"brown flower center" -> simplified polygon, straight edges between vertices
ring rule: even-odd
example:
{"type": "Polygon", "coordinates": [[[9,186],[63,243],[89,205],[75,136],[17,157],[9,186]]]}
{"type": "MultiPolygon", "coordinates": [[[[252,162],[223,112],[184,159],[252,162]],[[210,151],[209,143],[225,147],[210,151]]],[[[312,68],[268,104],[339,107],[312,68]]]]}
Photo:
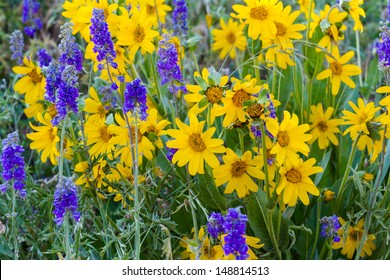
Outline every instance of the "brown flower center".
{"type": "Polygon", "coordinates": [[[106,126],[102,126],[104,127],[100,128],[100,135],[103,141],[107,143],[112,137],[112,133],[111,135],[108,131],[108,127],[106,126]]]}
{"type": "MultiPolygon", "coordinates": [[[[132,140],[135,142],[136,136],[135,134],[136,130],[135,132],[135,128],[136,127],[132,126],[131,127],[132,140]]],[[[140,143],[142,140],[143,135],[142,134],[139,128],[137,132],[138,143],[140,143]]]]}
{"type": "Polygon", "coordinates": [[[263,7],[253,7],[255,8],[251,8],[250,15],[251,18],[259,20],[264,20],[266,19],[268,15],[268,11],[263,7]]]}
{"type": "Polygon", "coordinates": [[[194,151],[199,152],[203,152],[206,148],[206,146],[200,134],[196,133],[189,135],[188,143],[189,145],[194,151]]]}
{"type": "Polygon", "coordinates": [[[42,81],[42,74],[38,74],[36,70],[37,69],[34,69],[29,73],[28,74],[34,84],[39,83],[42,81]]]}
{"type": "Polygon", "coordinates": [[[242,89],[238,89],[240,90],[236,91],[232,98],[233,104],[237,107],[242,107],[242,103],[247,100],[250,100],[250,96],[247,92],[242,89]]]}
{"type": "Polygon", "coordinates": [[[202,255],[207,257],[209,259],[214,259],[215,257],[216,252],[215,251],[212,247],[209,246],[211,245],[203,245],[202,248],[202,255]]]}
{"type": "Polygon", "coordinates": [[[234,44],[236,40],[236,37],[234,33],[233,32],[229,32],[226,37],[227,41],[231,44],[234,44]]]}
{"type": "Polygon", "coordinates": [[[138,43],[144,42],[142,41],[144,40],[146,35],[143,27],[139,24],[138,24],[134,31],[133,36],[134,36],[134,40],[138,43]]]}
{"type": "Polygon", "coordinates": [[[280,131],[277,136],[277,140],[280,146],[283,147],[287,146],[289,143],[289,138],[288,133],[284,131],[280,131]]]}
{"type": "Polygon", "coordinates": [[[287,182],[288,181],[292,183],[299,183],[301,181],[302,177],[301,173],[297,170],[295,170],[294,168],[290,170],[286,173],[287,182]]]}
{"type": "Polygon", "coordinates": [[[155,7],[148,4],[147,3],[146,8],[147,14],[151,15],[155,15],[156,8],[155,7]]]}
{"type": "Polygon", "coordinates": [[[274,160],[276,158],[276,154],[271,154],[271,149],[267,149],[266,152],[266,156],[267,160],[274,160]]]}
{"type": "Polygon", "coordinates": [[[356,241],[359,240],[361,240],[362,236],[362,230],[361,230],[357,228],[353,228],[349,233],[348,236],[352,239],[356,241]]]}
{"type": "Polygon", "coordinates": [[[149,125],[147,128],[147,132],[151,132],[156,134],[157,136],[158,132],[155,126],[153,125],[149,125]]]}
{"type": "Polygon", "coordinates": [[[48,131],[50,142],[53,142],[56,136],[54,133],[53,127],[52,129],[51,127],[48,131]]]}
{"type": "Polygon", "coordinates": [[[102,105],[100,105],[97,110],[97,112],[100,116],[104,116],[106,113],[105,107],[102,105]]]}
{"type": "Polygon", "coordinates": [[[330,68],[333,74],[338,76],[341,75],[342,71],[342,65],[340,63],[336,62],[332,62],[331,64],[330,62],[330,68]]]}
{"type": "Polygon", "coordinates": [[[322,121],[321,121],[317,124],[317,128],[322,132],[323,132],[327,131],[328,127],[326,122],[322,121]]]}
{"type": "Polygon", "coordinates": [[[264,108],[261,104],[257,103],[255,103],[248,107],[247,112],[250,117],[254,119],[256,119],[260,117],[263,114],[264,108]]]}
{"type": "Polygon", "coordinates": [[[54,118],[56,116],[57,112],[56,108],[54,104],[50,105],[47,109],[47,111],[51,117],[52,118],[54,118]]]}
{"type": "Polygon", "coordinates": [[[276,28],[277,28],[277,32],[276,35],[279,36],[284,36],[286,34],[287,30],[285,26],[284,24],[283,26],[283,24],[279,22],[275,22],[276,28]]]}
{"type": "Polygon", "coordinates": [[[233,177],[241,177],[246,171],[246,166],[247,166],[246,162],[240,160],[238,161],[237,161],[232,164],[231,171],[233,177]]]}
{"type": "Polygon", "coordinates": [[[213,104],[216,103],[217,103],[221,100],[222,96],[223,90],[221,87],[217,86],[212,86],[208,88],[205,93],[206,96],[208,101],[213,104]]]}

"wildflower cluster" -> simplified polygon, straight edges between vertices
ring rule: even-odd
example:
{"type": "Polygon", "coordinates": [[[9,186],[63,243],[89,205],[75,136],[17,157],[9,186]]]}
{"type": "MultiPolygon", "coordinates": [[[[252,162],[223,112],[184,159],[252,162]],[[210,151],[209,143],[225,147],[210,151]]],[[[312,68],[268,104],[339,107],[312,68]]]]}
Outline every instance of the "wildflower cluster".
{"type": "Polygon", "coordinates": [[[340,237],[338,235],[338,231],[341,227],[341,225],[336,215],[333,215],[335,216],[321,218],[320,222],[322,226],[321,231],[321,236],[324,237],[331,238],[334,242],[338,242],[340,241],[340,237]]]}
{"type": "Polygon", "coordinates": [[[59,180],[54,193],[54,203],[53,201],[54,208],[53,212],[54,216],[54,220],[58,226],[63,223],[66,213],[69,212],[77,223],[80,221],[80,214],[78,211],[78,198],[77,189],[72,180],[72,178],[66,178],[64,177],[59,180]]]}
{"type": "Polygon", "coordinates": [[[40,18],[38,17],[38,13],[40,6],[39,2],[36,0],[23,0],[22,21],[23,23],[27,25],[26,27],[25,25],[24,31],[29,37],[33,38],[37,32],[41,29],[42,29],[42,22],[40,18]]]}
{"type": "Polygon", "coordinates": [[[9,42],[10,44],[10,49],[12,52],[12,54],[11,59],[16,60],[20,63],[22,62],[23,55],[24,51],[24,41],[22,32],[18,30],[16,30],[12,32],[9,42]]]}

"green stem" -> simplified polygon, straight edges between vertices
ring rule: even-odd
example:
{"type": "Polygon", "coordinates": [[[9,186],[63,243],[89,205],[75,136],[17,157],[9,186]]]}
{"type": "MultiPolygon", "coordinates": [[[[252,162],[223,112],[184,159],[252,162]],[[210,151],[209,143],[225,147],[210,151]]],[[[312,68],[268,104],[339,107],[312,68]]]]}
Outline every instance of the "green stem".
{"type": "Polygon", "coordinates": [[[320,225],[321,206],[321,202],[319,200],[317,208],[316,230],[315,233],[315,238],[311,255],[310,259],[313,260],[317,244],[318,240],[320,225]]]}
{"type": "MultiPolygon", "coordinates": [[[[150,66],[152,70],[153,80],[154,81],[158,96],[159,100],[160,103],[161,101],[161,93],[159,87],[157,76],[156,67],[153,66],[152,55],[150,54],[148,54],[148,58],[150,66]]],[[[167,111],[165,107],[164,109],[166,111],[167,111]]]]}
{"type": "Polygon", "coordinates": [[[260,124],[262,136],[261,138],[262,142],[263,161],[265,178],[265,187],[267,195],[267,198],[270,199],[271,197],[269,185],[269,179],[267,157],[267,152],[265,135],[265,130],[264,125],[262,120],[260,120],[260,124]]]}
{"type": "Polygon", "coordinates": [[[369,200],[369,207],[365,221],[364,227],[364,231],[357,251],[355,259],[357,260],[359,259],[365,243],[367,238],[369,227],[370,229],[371,222],[373,215],[372,209],[374,209],[378,192],[380,185],[380,179],[382,175],[383,171],[386,151],[386,145],[385,136],[387,129],[387,124],[384,129],[382,148],[381,158],[379,164],[379,170],[377,176],[377,177],[374,188],[371,190],[369,200]]]}
{"type": "MultiPolygon", "coordinates": [[[[16,203],[16,191],[14,187],[12,186],[12,232],[14,244],[14,259],[17,260],[18,260],[19,255],[18,250],[18,243],[16,225],[16,215],[15,211],[16,203]]],[[[13,185],[13,183],[11,184],[13,185]]]]}
{"type": "MultiPolygon", "coordinates": [[[[361,56],[360,47],[360,38],[359,31],[355,31],[356,42],[357,60],[358,66],[361,70],[362,68],[361,56]]],[[[358,75],[359,79],[359,85],[361,89],[363,86],[363,82],[362,73],[358,75]]]]}
{"type": "Polygon", "coordinates": [[[334,213],[337,214],[340,206],[342,197],[344,192],[348,176],[350,172],[350,170],[349,168],[352,164],[354,156],[357,146],[358,141],[360,138],[360,134],[359,134],[354,141],[353,144],[352,150],[349,156],[348,162],[345,170],[344,174],[339,190],[336,200],[334,213]]]}
{"type": "Polygon", "coordinates": [[[197,216],[195,211],[194,202],[194,195],[192,191],[190,190],[189,189],[190,206],[191,210],[192,218],[194,229],[195,238],[196,240],[198,245],[200,245],[198,230],[197,216]]]}
{"type": "Polygon", "coordinates": [[[135,254],[136,260],[139,260],[140,258],[141,243],[140,240],[140,213],[139,192],[138,171],[138,119],[137,121],[138,117],[136,114],[135,119],[135,160],[133,164],[134,183],[135,199],[134,197],[135,203],[134,201],[135,209],[135,240],[134,244],[135,248],[135,254]]]}
{"type": "Polygon", "coordinates": [[[267,215],[269,227],[269,233],[276,255],[277,259],[282,260],[282,258],[278,243],[276,238],[274,229],[273,225],[273,221],[272,217],[273,211],[269,209],[267,209],[267,215]]]}
{"type": "Polygon", "coordinates": [[[65,258],[66,260],[70,260],[72,255],[72,252],[70,238],[70,231],[69,216],[67,213],[64,218],[64,234],[65,250],[66,248],[65,255],[66,253],[65,258]]]}
{"type": "Polygon", "coordinates": [[[238,130],[239,142],[240,146],[240,150],[242,151],[246,150],[244,148],[244,135],[239,131],[238,130]]]}

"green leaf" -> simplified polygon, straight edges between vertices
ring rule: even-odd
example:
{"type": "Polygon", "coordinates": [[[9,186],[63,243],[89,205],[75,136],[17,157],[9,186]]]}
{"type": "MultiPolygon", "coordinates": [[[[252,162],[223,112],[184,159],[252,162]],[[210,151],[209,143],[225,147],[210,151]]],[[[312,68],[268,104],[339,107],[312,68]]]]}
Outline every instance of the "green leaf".
{"type": "Polygon", "coordinates": [[[207,90],[207,89],[209,86],[207,82],[200,76],[195,75],[194,78],[196,82],[203,90],[207,90]]]}
{"type": "MultiPolygon", "coordinates": [[[[265,243],[264,247],[269,250],[273,247],[269,233],[267,222],[267,198],[265,192],[260,190],[256,193],[250,193],[248,197],[248,203],[246,204],[246,208],[248,216],[248,221],[250,226],[254,232],[256,236],[261,239],[261,243],[265,243]]],[[[279,239],[279,246],[282,251],[287,247],[289,241],[289,237],[287,224],[282,215],[281,218],[281,223],[279,239]]],[[[276,232],[276,226],[278,222],[279,217],[277,209],[273,213],[272,218],[274,227],[276,232]]]]}
{"type": "Polygon", "coordinates": [[[318,185],[322,178],[327,167],[331,156],[332,150],[331,148],[325,155],[322,159],[317,165],[323,168],[323,172],[317,173],[314,180],[314,184],[317,185],[318,185]]]}
{"type": "Polygon", "coordinates": [[[199,174],[199,182],[198,186],[200,191],[199,200],[204,203],[208,206],[214,208],[214,209],[225,210],[227,209],[227,201],[225,197],[220,193],[218,188],[215,186],[215,182],[213,178],[210,176],[209,172],[206,167],[206,171],[205,174],[199,174]]]}

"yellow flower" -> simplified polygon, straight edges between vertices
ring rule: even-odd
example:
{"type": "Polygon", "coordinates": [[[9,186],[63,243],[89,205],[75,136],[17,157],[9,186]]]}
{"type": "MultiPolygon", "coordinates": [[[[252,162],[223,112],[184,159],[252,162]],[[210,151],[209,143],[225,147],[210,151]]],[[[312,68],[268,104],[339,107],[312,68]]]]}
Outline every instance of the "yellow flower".
{"type": "Polygon", "coordinates": [[[91,2],[91,0],[74,0],[70,1],[65,1],[65,2],[62,7],[64,10],[61,14],[66,18],[71,19],[70,22],[73,23],[72,27],[73,31],[73,35],[79,32],[85,40],[89,41],[90,37],[90,33],[88,25],[89,22],[83,22],[79,21],[79,9],[82,7],[87,7],[91,2]]]}
{"type": "Polygon", "coordinates": [[[51,162],[55,166],[57,163],[57,158],[60,154],[58,150],[57,143],[61,140],[57,135],[58,128],[52,125],[51,121],[52,119],[47,112],[43,117],[41,113],[37,113],[37,119],[39,123],[44,124],[41,126],[35,126],[30,123],[30,127],[31,126],[35,132],[27,134],[27,138],[33,141],[30,145],[30,149],[37,149],[40,153],[42,150],[41,159],[42,162],[46,162],[49,157],[51,162]]]}
{"type": "Polygon", "coordinates": [[[23,62],[25,66],[16,66],[12,68],[15,73],[25,75],[15,83],[14,90],[21,94],[25,94],[25,102],[28,104],[33,104],[40,100],[44,100],[44,95],[46,80],[41,71],[41,68],[33,63],[28,57],[24,57],[23,62]]]}
{"type": "MultiPolygon", "coordinates": [[[[390,128],[389,130],[390,124],[390,113],[389,115],[390,109],[390,95],[389,95],[380,100],[379,105],[380,105],[385,108],[386,112],[379,116],[378,119],[381,123],[388,126],[386,132],[386,138],[390,138],[390,128]]],[[[376,92],[379,93],[390,93],[390,86],[385,86],[378,88],[376,92]]]]}
{"type": "Polygon", "coordinates": [[[362,179],[368,182],[373,180],[374,179],[374,175],[371,173],[365,172],[363,175],[362,179]]]}
{"type": "Polygon", "coordinates": [[[152,109],[148,110],[148,116],[146,120],[141,122],[140,127],[140,131],[142,135],[146,135],[159,149],[163,149],[163,144],[161,138],[159,137],[166,134],[165,127],[170,124],[170,122],[164,119],[162,120],[158,120],[158,114],[157,109],[152,109]]]}
{"type": "Polygon", "coordinates": [[[236,18],[245,20],[243,24],[249,25],[248,32],[249,37],[253,39],[257,39],[260,35],[264,38],[267,38],[275,36],[277,32],[277,30],[275,22],[278,21],[285,23],[285,19],[281,18],[281,12],[283,8],[283,3],[276,0],[243,0],[248,6],[240,5],[233,5],[232,8],[238,14],[231,14],[231,16],[236,18]]]}
{"type": "Polygon", "coordinates": [[[224,193],[226,194],[230,194],[234,191],[236,191],[239,198],[249,195],[249,191],[257,192],[259,186],[250,178],[253,177],[259,179],[263,179],[265,178],[264,174],[261,170],[262,166],[261,161],[259,157],[252,158],[252,154],[250,151],[246,151],[241,157],[237,156],[231,149],[227,148],[226,151],[226,155],[223,156],[223,161],[224,163],[213,170],[214,177],[215,183],[217,187],[223,184],[227,183],[224,193]]]}
{"type": "Polygon", "coordinates": [[[193,260],[197,259],[204,260],[213,260],[224,259],[224,252],[221,244],[212,246],[210,240],[206,234],[204,229],[205,228],[201,227],[198,232],[198,239],[201,243],[197,245],[196,236],[191,239],[185,237],[180,243],[181,246],[186,249],[180,256],[184,259],[189,259],[193,260]]]}
{"type": "Polygon", "coordinates": [[[360,20],[360,16],[365,17],[365,11],[359,6],[364,4],[364,0],[351,0],[346,3],[349,4],[348,11],[349,9],[349,13],[353,19],[355,23],[354,27],[354,31],[358,31],[357,30],[361,32],[363,31],[363,26],[360,20]]]}
{"type": "MultiPolygon", "coordinates": [[[[274,180],[277,169],[276,160],[276,155],[271,153],[272,148],[276,145],[275,144],[268,136],[265,136],[266,150],[267,169],[268,173],[268,178],[271,182],[272,181],[274,180]]],[[[256,147],[252,149],[258,154],[260,159],[263,160],[263,150],[264,149],[256,147]]]]}
{"type": "Polygon", "coordinates": [[[214,42],[212,45],[212,50],[216,51],[221,49],[220,55],[220,59],[224,59],[228,54],[233,60],[236,56],[237,49],[244,51],[246,47],[247,43],[246,39],[243,33],[244,24],[243,26],[237,22],[235,22],[230,18],[227,25],[223,19],[220,19],[220,23],[221,29],[213,29],[212,32],[214,42]]]}
{"type": "MultiPolygon", "coordinates": [[[[363,234],[364,219],[359,220],[359,222],[353,227],[350,223],[347,228],[347,229],[343,226],[347,223],[339,216],[339,220],[342,226],[338,231],[338,235],[342,238],[339,242],[333,242],[332,249],[338,249],[342,248],[341,254],[346,255],[348,259],[352,259],[355,252],[359,248],[363,234]],[[345,229],[347,232],[345,234],[345,229]]],[[[371,256],[372,252],[376,247],[374,243],[375,237],[373,234],[368,234],[362,250],[360,256],[360,257],[371,256]]]]}
{"type": "Polygon", "coordinates": [[[216,153],[222,153],[226,150],[223,146],[223,141],[220,139],[213,139],[212,137],[215,132],[216,128],[213,127],[203,132],[205,121],[199,122],[196,116],[192,114],[190,117],[190,125],[188,126],[176,118],[176,123],[179,129],[170,129],[166,132],[172,137],[176,139],[167,142],[166,147],[178,149],[172,158],[172,162],[177,164],[181,167],[188,163],[189,175],[204,174],[204,162],[205,160],[210,167],[215,168],[219,165],[219,161],[215,154],[216,153]]]}
{"type": "Polygon", "coordinates": [[[96,88],[91,87],[89,94],[91,96],[85,99],[85,104],[84,111],[91,114],[92,115],[97,114],[101,119],[105,119],[107,111],[105,107],[108,104],[103,105],[95,89],[96,88]]]}
{"type": "Polygon", "coordinates": [[[172,9],[170,6],[165,4],[165,0],[143,0],[145,1],[140,1],[140,8],[141,10],[145,9],[146,11],[146,19],[150,20],[152,22],[153,26],[158,27],[159,24],[165,24],[166,22],[166,18],[167,12],[171,11],[172,9]]]}
{"type": "Polygon", "coordinates": [[[324,202],[328,202],[334,199],[335,199],[336,195],[336,193],[330,190],[326,189],[322,192],[322,199],[324,202]]]}
{"type": "Polygon", "coordinates": [[[42,103],[42,101],[36,101],[24,109],[24,112],[27,117],[27,118],[31,118],[36,117],[38,113],[41,113],[41,115],[44,111],[44,107],[42,103]]]}
{"type": "Polygon", "coordinates": [[[226,93],[226,97],[222,98],[223,107],[219,108],[217,114],[220,115],[224,115],[223,126],[227,127],[234,123],[238,120],[243,123],[246,122],[246,117],[247,113],[243,110],[243,102],[256,99],[255,95],[263,88],[268,85],[264,85],[260,86],[255,84],[257,83],[256,78],[252,79],[250,75],[247,75],[243,81],[232,77],[233,86],[232,90],[228,90],[226,93]]]}
{"type": "Polygon", "coordinates": [[[357,137],[359,133],[363,133],[370,136],[370,132],[369,127],[372,125],[370,124],[372,121],[376,121],[375,117],[375,113],[380,110],[380,108],[376,108],[374,102],[370,102],[365,106],[363,99],[359,97],[358,102],[358,107],[353,102],[349,101],[349,105],[353,108],[354,113],[347,110],[343,110],[343,115],[344,113],[343,119],[345,119],[344,125],[352,125],[345,130],[343,136],[350,132],[350,135],[353,140],[357,137]]]}
{"type": "Polygon", "coordinates": [[[334,108],[330,107],[324,112],[323,107],[321,103],[316,106],[312,105],[311,108],[312,113],[309,118],[311,124],[310,126],[311,132],[310,132],[313,137],[309,142],[311,144],[318,139],[318,144],[320,149],[326,149],[329,145],[329,141],[334,145],[338,145],[338,140],[335,134],[340,132],[338,126],[344,122],[340,119],[330,119],[334,111],[334,108]]]}
{"type": "Polygon", "coordinates": [[[151,21],[146,19],[146,10],[139,11],[138,8],[135,7],[131,9],[132,15],[130,19],[127,13],[123,13],[121,16],[121,21],[119,26],[119,30],[117,36],[118,39],[117,44],[121,46],[128,46],[129,50],[129,59],[134,60],[136,52],[140,49],[142,54],[145,54],[146,52],[151,53],[154,51],[155,47],[153,43],[154,37],[158,36],[158,32],[152,29],[152,25],[151,21]]]}
{"type": "Polygon", "coordinates": [[[200,81],[199,85],[187,85],[186,87],[189,93],[184,95],[184,99],[188,102],[195,103],[190,110],[188,114],[193,114],[197,115],[201,113],[210,105],[211,115],[211,124],[208,125],[213,124],[216,116],[220,115],[218,113],[221,107],[219,104],[223,98],[224,88],[229,80],[228,76],[220,76],[214,69],[211,73],[204,67],[201,74],[196,71],[194,74],[195,80],[200,81]],[[205,106],[201,106],[204,102],[205,106]]]}
{"type": "Polygon", "coordinates": [[[304,143],[308,141],[313,137],[311,135],[305,134],[309,129],[309,125],[307,124],[298,125],[299,121],[297,116],[293,113],[292,117],[288,111],[284,111],[284,116],[283,120],[275,132],[271,132],[277,139],[276,145],[272,149],[270,152],[272,154],[276,154],[276,162],[279,166],[282,165],[285,159],[289,159],[294,165],[298,165],[298,155],[295,153],[299,152],[307,156],[310,149],[308,145],[304,143]]]}
{"type": "Polygon", "coordinates": [[[332,48],[332,57],[326,55],[326,59],[329,64],[329,69],[324,70],[316,76],[317,80],[322,80],[327,78],[331,78],[330,79],[332,90],[332,94],[337,95],[339,91],[341,82],[345,83],[347,85],[351,88],[356,88],[355,84],[349,76],[361,75],[361,70],[358,66],[351,64],[346,64],[354,55],[354,51],[350,51],[340,57],[339,51],[337,47],[332,48]]]}
{"type": "Polygon", "coordinates": [[[90,116],[87,120],[85,124],[85,132],[87,140],[86,143],[89,146],[91,146],[88,151],[92,158],[95,158],[102,154],[108,154],[112,152],[115,148],[114,137],[113,133],[109,129],[109,125],[105,124],[105,120],[101,118],[98,114],[94,115],[90,116]]]}
{"type": "Polygon", "coordinates": [[[314,11],[315,5],[315,1],[305,0],[298,0],[297,3],[298,3],[300,7],[300,11],[304,13],[307,20],[308,18],[309,20],[309,16],[310,2],[312,2],[312,14],[314,11]]]}
{"type": "Polygon", "coordinates": [[[311,158],[304,162],[302,159],[298,159],[298,163],[296,165],[291,161],[287,159],[284,164],[280,169],[279,172],[281,176],[279,183],[276,189],[276,192],[279,196],[283,191],[283,202],[291,207],[295,206],[299,197],[300,201],[301,200],[304,205],[308,205],[310,201],[307,193],[313,194],[311,195],[319,196],[320,192],[319,191],[312,181],[309,176],[316,173],[322,172],[324,170],[322,168],[317,166],[312,166],[316,163],[314,158],[311,158]]]}
{"type": "Polygon", "coordinates": [[[291,13],[291,6],[286,6],[283,10],[280,17],[286,20],[285,24],[283,22],[275,21],[277,32],[274,37],[263,38],[262,36],[263,48],[264,49],[268,48],[266,54],[266,60],[269,65],[276,64],[282,69],[286,69],[288,65],[295,66],[295,64],[290,57],[294,50],[294,47],[292,43],[292,39],[300,39],[304,36],[298,32],[306,29],[305,25],[301,24],[294,24],[294,22],[299,15],[299,11],[295,11],[291,13]]]}
{"type": "MultiPolygon", "coordinates": [[[[105,170],[107,165],[107,161],[103,160],[99,160],[91,164],[93,165],[90,168],[88,161],[82,161],[75,165],[74,171],[82,173],[76,181],[76,185],[81,186],[85,185],[85,187],[94,187],[98,189],[102,189],[102,186],[107,186],[107,182],[102,179],[106,178],[105,170]]],[[[98,194],[99,197],[105,199],[106,197],[100,191],[98,194]]]]}
{"type": "Polygon", "coordinates": [[[133,164],[133,160],[131,148],[131,142],[135,144],[136,134],[137,131],[138,147],[138,165],[141,165],[143,161],[143,156],[148,160],[152,160],[153,156],[152,151],[156,150],[151,141],[140,131],[141,124],[139,121],[137,129],[134,123],[134,119],[130,116],[132,112],[129,112],[127,116],[130,124],[131,136],[131,140],[130,139],[129,131],[127,123],[125,119],[119,113],[115,114],[115,120],[118,125],[112,123],[109,127],[109,131],[116,135],[113,138],[113,143],[118,145],[115,151],[114,155],[116,158],[120,156],[120,162],[132,168],[133,164]]]}
{"type": "MultiPolygon", "coordinates": [[[[338,9],[334,8],[331,11],[331,7],[326,3],[324,10],[321,10],[319,15],[313,13],[312,16],[313,21],[311,24],[310,36],[311,38],[315,30],[319,25],[322,29],[323,36],[318,44],[323,48],[327,48],[329,52],[332,46],[336,46],[339,40],[343,40],[344,36],[342,32],[346,30],[346,26],[342,24],[342,23],[347,16],[347,12],[342,12],[338,9]]],[[[316,48],[317,53],[321,51],[320,48],[316,48]]]]}

